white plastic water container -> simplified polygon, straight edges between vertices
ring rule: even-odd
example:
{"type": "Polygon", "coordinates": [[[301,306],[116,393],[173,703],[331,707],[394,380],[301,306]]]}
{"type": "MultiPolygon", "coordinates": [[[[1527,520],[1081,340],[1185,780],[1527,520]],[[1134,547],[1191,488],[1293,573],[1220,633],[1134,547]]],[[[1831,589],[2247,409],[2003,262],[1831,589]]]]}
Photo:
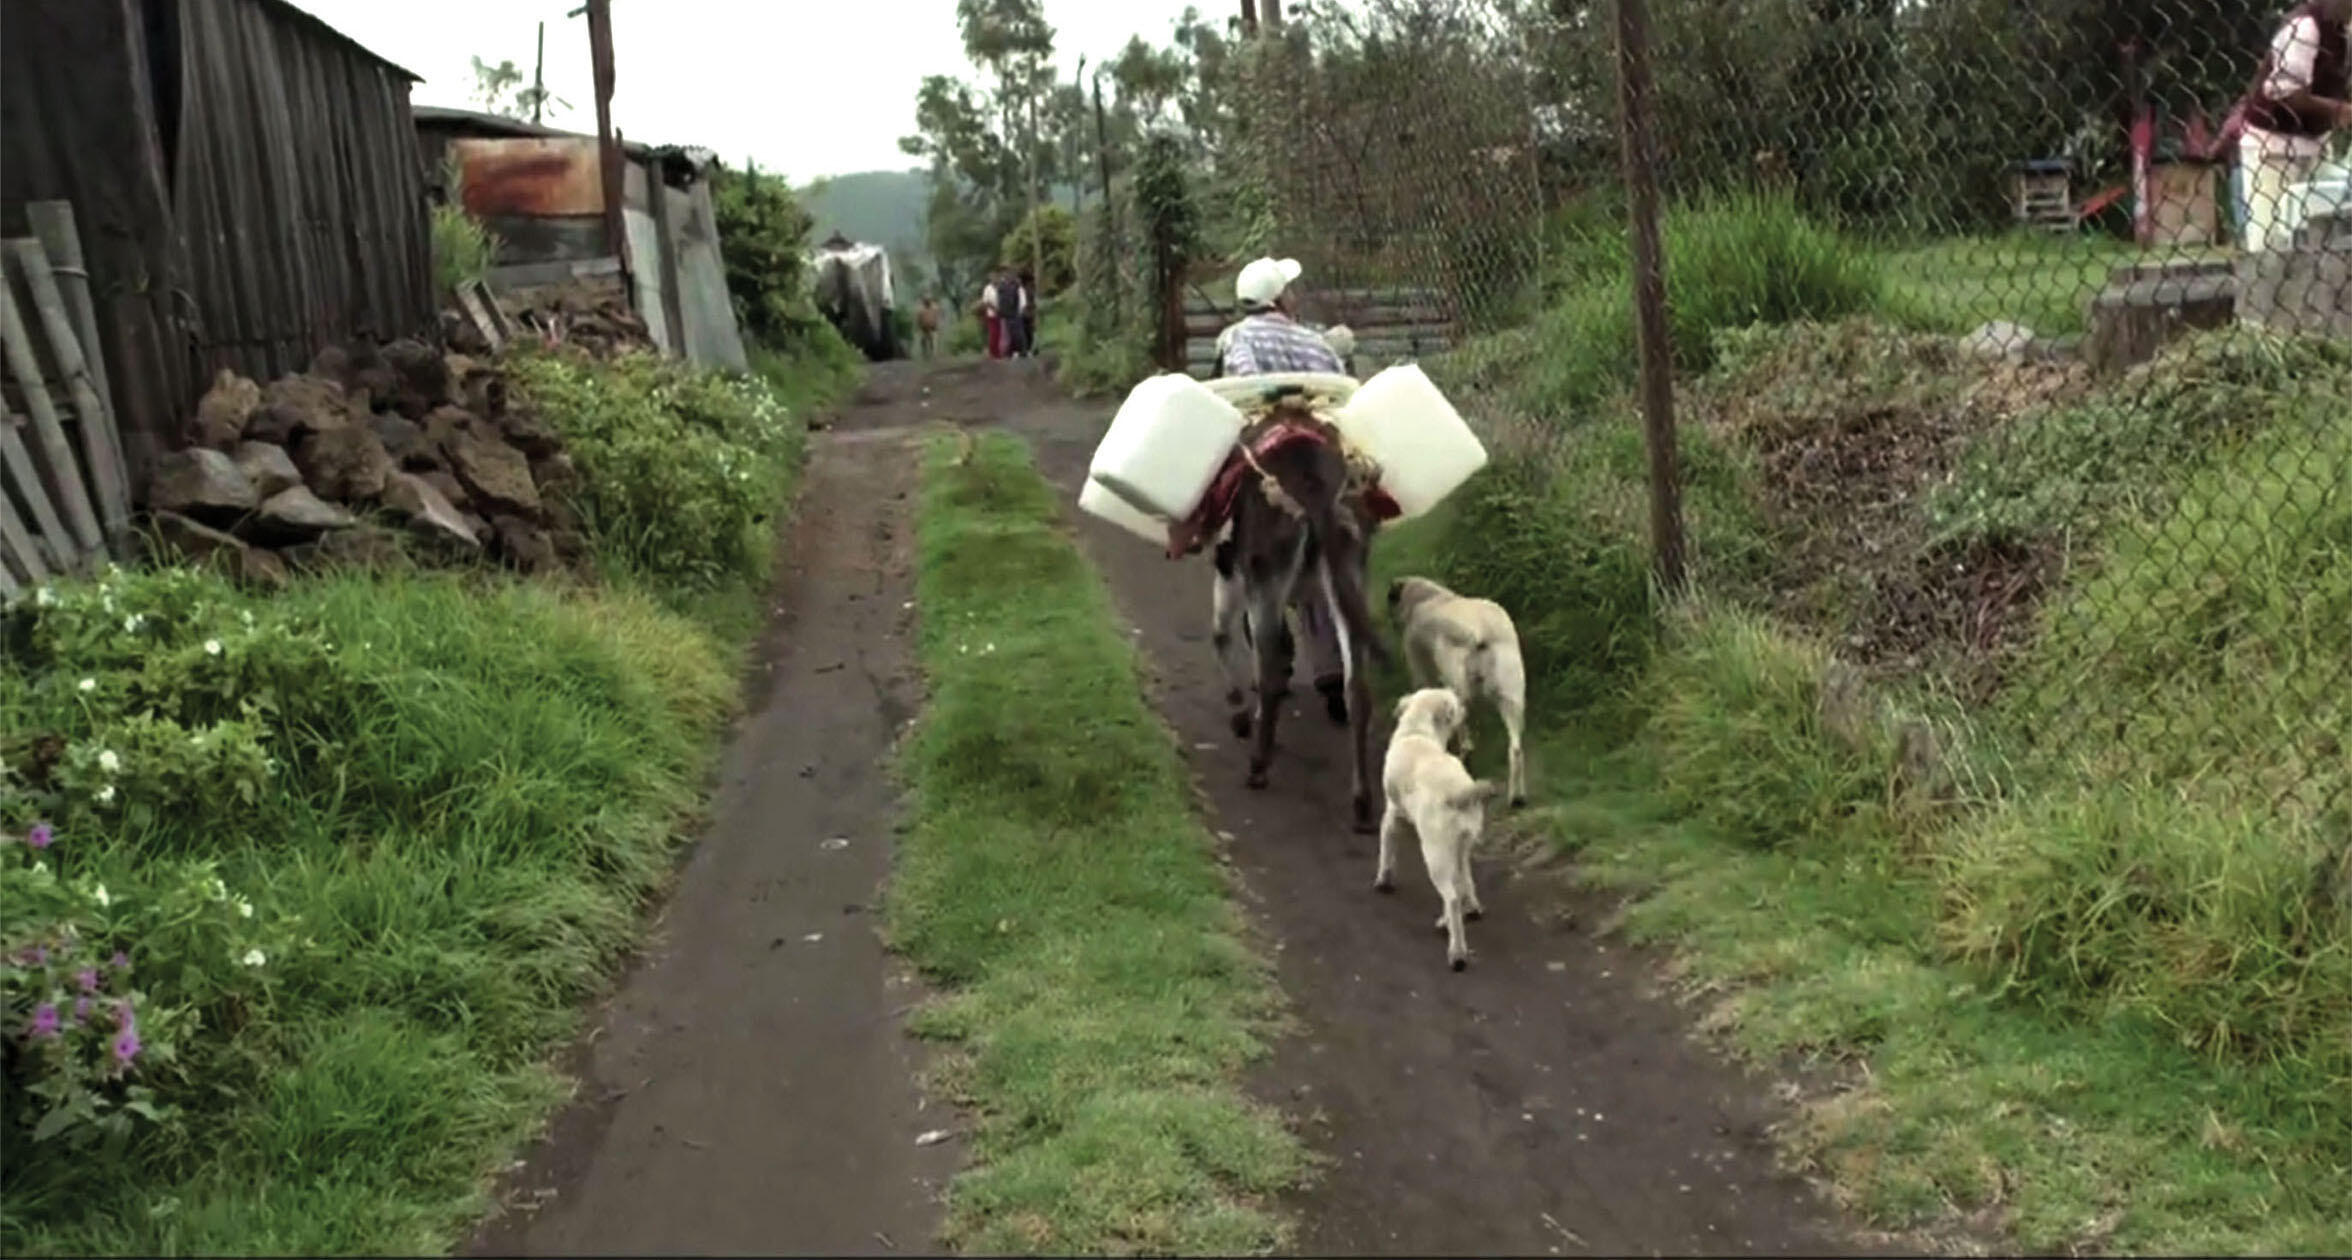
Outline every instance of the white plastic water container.
{"type": "Polygon", "coordinates": [[[1089,514],[1119,527],[1144,540],[1165,547],[1167,539],[1165,524],[1136,508],[1091,478],[1086,483],[1079,498],[1079,507],[1089,514]]]}
{"type": "Polygon", "coordinates": [[[1472,430],[1418,365],[1404,364],[1384,369],[1363,384],[1333,419],[1347,441],[1379,464],[1382,486],[1396,501],[1405,520],[1424,514],[1452,493],[1488,462],[1487,452],[1472,430]]]}
{"type": "Polygon", "coordinates": [[[2340,219],[2352,216],[2352,164],[2333,162],[2319,166],[2311,180],[2288,187],[2285,212],[2281,214],[2277,230],[2287,241],[2296,239],[2302,226],[2311,219],[2340,219]]]}
{"type": "Polygon", "coordinates": [[[1168,373],[1147,379],[1132,390],[1111,422],[1093,457],[1088,476],[1144,514],[1173,520],[1187,517],[1196,507],[1246,425],[1242,412],[1186,374],[1168,373]]]}

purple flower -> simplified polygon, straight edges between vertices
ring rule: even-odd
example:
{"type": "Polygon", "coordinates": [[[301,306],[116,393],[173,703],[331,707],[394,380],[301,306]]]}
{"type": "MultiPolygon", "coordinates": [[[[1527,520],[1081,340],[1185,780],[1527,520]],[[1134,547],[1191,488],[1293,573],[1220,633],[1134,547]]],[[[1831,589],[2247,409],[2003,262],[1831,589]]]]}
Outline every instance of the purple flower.
{"type": "Polygon", "coordinates": [[[72,1023],[77,1026],[85,1022],[89,1019],[93,1005],[91,997],[86,996],[78,998],[73,1009],[72,1023]]]}
{"type": "Polygon", "coordinates": [[[54,1003],[42,1003],[36,1009],[30,1025],[29,1032],[32,1037],[44,1039],[57,1036],[60,1025],[60,1015],[54,1003]]]}
{"type": "Polygon", "coordinates": [[[45,850],[54,843],[54,831],[48,823],[35,823],[27,835],[27,842],[36,850],[45,850]]]}
{"type": "Polygon", "coordinates": [[[112,957],[109,965],[116,970],[127,969],[130,965],[130,959],[126,952],[118,951],[112,957]]]}
{"type": "Polygon", "coordinates": [[[141,1050],[142,1046],[135,1030],[125,1027],[113,1042],[113,1050],[118,1063],[126,1067],[133,1062],[141,1050]]]}
{"type": "Polygon", "coordinates": [[[131,1004],[127,999],[117,1003],[116,1009],[118,1025],[123,1031],[128,1032],[134,1029],[136,1024],[135,1012],[131,1004]]]}
{"type": "Polygon", "coordinates": [[[85,994],[96,992],[100,982],[99,972],[94,968],[85,968],[78,973],[77,978],[78,987],[85,994]]]}
{"type": "Polygon", "coordinates": [[[50,956],[48,949],[44,946],[35,946],[29,952],[32,965],[37,966],[46,966],[50,956]]]}

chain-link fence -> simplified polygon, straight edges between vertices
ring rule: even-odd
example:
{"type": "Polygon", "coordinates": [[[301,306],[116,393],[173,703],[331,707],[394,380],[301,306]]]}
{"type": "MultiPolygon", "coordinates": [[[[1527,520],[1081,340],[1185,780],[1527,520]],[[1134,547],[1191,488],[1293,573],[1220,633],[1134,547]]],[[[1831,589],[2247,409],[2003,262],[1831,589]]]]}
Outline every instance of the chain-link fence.
{"type": "Polygon", "coordinates": [[[1643,437],[1626,181],[1654,180],[1660,199],[1681,497],[1674,510],[1701,594],[1809,634],[1908,704],[1961,714],[2004,784],[2058,785],[2092,836],[2079,860],[2118,875],[2117,898],[2162,901],[2198,876],[2148,873],[2143,831],[2170,828],[2277,883],[2263,911],[2299,922],[2332,898],[2329,941],[2352,939],[2352,194],[2345,171],[2342,5],[2084,1],[2024,7],[1996,0],[1646,0],[1654,153],[1624,161],[1617,0],[1362,0],[1306,7],[1252,32],[1243,51],[1243,191],[1264,224],[1251,246],[1304,261],[1307,318],[1356,327],[1366,370],[1418,357],[1486,432],[1496,465],[1458,504],[1443,547],[1457,575],[1519,616],[1535,670],[1569,693],[1604,694],[1651,639],[1654,482],[1643,437]],[[2090,817],[2109,786],[2169,803],[2090,817]]]}

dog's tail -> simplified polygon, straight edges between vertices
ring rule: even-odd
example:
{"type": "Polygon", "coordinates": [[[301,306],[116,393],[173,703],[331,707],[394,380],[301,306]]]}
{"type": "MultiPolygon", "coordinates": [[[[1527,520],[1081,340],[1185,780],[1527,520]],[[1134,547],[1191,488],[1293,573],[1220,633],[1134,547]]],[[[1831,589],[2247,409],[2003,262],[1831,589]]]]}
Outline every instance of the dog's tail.
{"type": "Polygon", "coordinates": [[[1469,787],[1456,792],[1447,802],[1453,809],[1462,810],[1483,806],[1502,795],[1504,789],[1502,785],[1489,780],[1476,780],[1469,787]]]}

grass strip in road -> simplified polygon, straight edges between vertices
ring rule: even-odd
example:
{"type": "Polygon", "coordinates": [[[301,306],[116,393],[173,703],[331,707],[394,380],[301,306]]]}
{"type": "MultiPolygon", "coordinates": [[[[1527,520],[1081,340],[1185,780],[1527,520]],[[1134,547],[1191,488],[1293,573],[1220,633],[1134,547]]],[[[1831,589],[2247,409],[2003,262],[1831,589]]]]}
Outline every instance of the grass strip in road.
{"type": "Polygon", "coordinates": [[[974,1116],[969,1167],[953,1184],[943,1242],[985,1253],[1236,1254],[1270,1251],[1285,1234],[1268,1198],[1304,1175],[1309,1158],[1273,1111],[1244,1098],[1237,1073],[1262,1051],[1279,1006],[1269,969],[1248,945],[1211,837],[1199,817],[1172,737],[1145,700],[1135,650],[1118,628],[1107,592],[1062,523],[1057,497],[1015,439],[992,435],[966,446],[942,439],[927,450],[919,526],[920,653],[931,705],[903,758],[914,802],[889,904],[892,943],[945,991],[918,1019],[918,1032],[950,1045],[936,1083],[974,1116]]]}

